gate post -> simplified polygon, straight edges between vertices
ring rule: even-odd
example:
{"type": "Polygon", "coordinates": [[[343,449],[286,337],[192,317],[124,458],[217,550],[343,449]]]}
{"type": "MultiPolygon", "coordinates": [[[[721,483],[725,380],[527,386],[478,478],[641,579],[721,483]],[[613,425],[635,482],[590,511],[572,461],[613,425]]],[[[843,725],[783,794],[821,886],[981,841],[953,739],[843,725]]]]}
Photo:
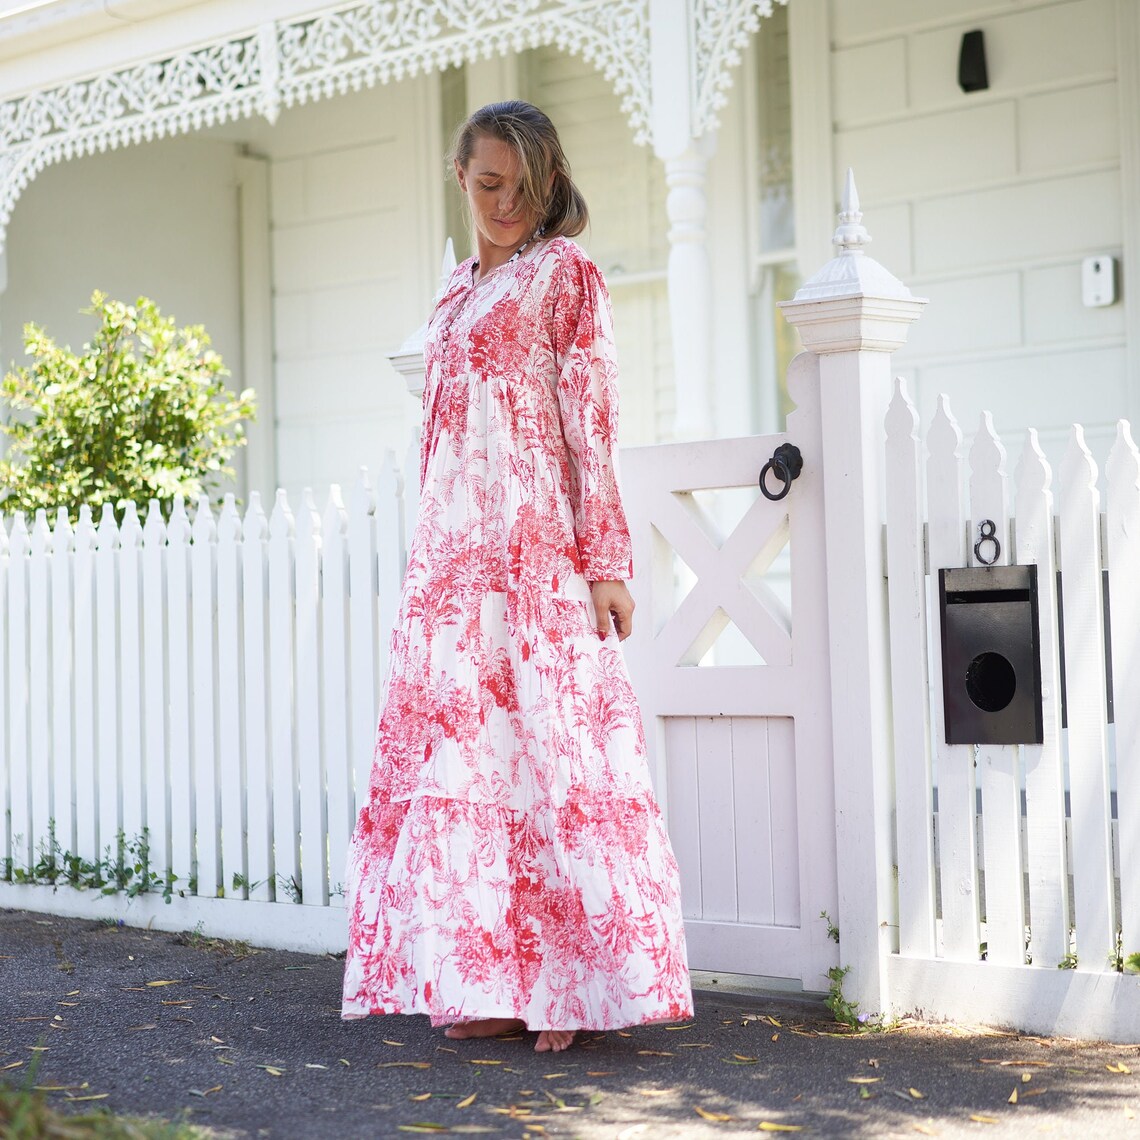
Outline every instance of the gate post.
{"type": "Polygon", "coordinates": [[[889,716],[889,646],[882,533],[884,418],[891,394],[890,353],[905,342],[908,329],[926,304],[862,250],[871,237],[864,228],[852,171],[848,172],[834,243],[838,253],[796,293],[794,300],[780,304],[787,321],[798,328],[804,348],[816,356],[820,388],[823,475],[838,870],[840,963],[851,971],[844,980],[844,994],[868,1012],[886,1009],[885,955],[897,940],[897,906],[893,870],[893,770],[889,716]]]}

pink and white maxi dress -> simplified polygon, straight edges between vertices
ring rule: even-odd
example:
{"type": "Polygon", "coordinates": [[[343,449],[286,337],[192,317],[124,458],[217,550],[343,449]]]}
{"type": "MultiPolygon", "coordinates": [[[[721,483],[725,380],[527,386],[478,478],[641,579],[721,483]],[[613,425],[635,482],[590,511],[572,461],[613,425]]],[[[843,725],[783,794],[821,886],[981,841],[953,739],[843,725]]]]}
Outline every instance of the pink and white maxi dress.
{"type": "Polygon", "coordinates": [[[341,1015],[348,1019],[383,1013],[427,1013],[435,1025],[477,1018],[519,1018],[531,1029],[605,1029],[692,1014],[676,864],[649,780],[642,720],[616,637],[601,640],[594,625],[589,582],[631,577],[631,548],[616,472],[616,368],[609,301],[600,272],[572,240],[557,238],[536,243],[474,284],[472,260],[457,267],[428,325],[419,520],[411,547],[369,788],[351,843],[347,879],[349,934],[341,1015]]]}

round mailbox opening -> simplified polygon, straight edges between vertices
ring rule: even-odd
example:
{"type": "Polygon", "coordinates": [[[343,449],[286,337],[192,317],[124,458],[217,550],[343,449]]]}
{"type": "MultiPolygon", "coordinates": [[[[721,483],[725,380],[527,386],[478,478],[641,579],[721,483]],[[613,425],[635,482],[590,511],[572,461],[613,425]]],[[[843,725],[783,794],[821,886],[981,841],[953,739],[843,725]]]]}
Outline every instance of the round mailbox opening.
{"type": "Polygon", "coordinates": [[[985,712],[997,712],[1007,707],[1014,697],[1016,689],[1016,674],[1014,668],[1004,656],[995,652],[985,652],[975,657],[966,668],[965,685],[967,694],[975,706],[985,712]]]}

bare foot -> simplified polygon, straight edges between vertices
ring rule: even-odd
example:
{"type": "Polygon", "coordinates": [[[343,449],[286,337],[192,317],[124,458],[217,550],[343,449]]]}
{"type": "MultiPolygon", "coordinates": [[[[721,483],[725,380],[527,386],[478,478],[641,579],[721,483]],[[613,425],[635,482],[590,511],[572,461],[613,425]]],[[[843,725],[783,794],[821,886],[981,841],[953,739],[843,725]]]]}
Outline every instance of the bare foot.
{"type": "Polygon", "coordinates": [[[536,1052],[557,1052],[564,1051],[572,1045],[576,1036],[576,1031],[572,1030],[565,1031],[557,1030],[541,1030],[535,1048],[536,1052]]]}
{"type": "Polygon", "coordinates": [[[525,1029],[525,1023],[519,1019],[499,1018],[481,1019],[456,1023],[445,1030],[445,1037],[452,1039],[482,1038],[497,1036],[525,1029]]]}

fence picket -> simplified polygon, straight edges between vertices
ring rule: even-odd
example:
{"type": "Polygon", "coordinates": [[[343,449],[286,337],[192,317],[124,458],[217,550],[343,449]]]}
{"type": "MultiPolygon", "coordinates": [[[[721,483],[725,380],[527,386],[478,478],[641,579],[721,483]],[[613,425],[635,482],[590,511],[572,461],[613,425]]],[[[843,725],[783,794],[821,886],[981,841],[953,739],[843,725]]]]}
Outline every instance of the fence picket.
{"type": "Polygon", "coordinates": [[[350,709],[348,668],[349,608],[349,561],[346,528],[347,519],[339,487],[332,485],[322,523],[321,546],[321,617],[321,679],[323,750],[326,761],[327,800],[328,872],[330,898],[340,902],[349,840],[354,820],[352,757],[349,746],[350,709]]]}
{"type": "Polygon", "coordinates": [[[96,834],[97,789],[96,776],[96,732],[98,713],[96,701],[95,656],[95,551],[96,534],[90,508],[84,504],[80,509],[74,537],[75,555],[73,564],[75,651],[75,751],[74,755],[76,818],[76,854],[93,862],[100,857],[96,834]]]}
{"type": "Polygon", "coordinates": [[[1071,815],[1074,908],[1079,969],[1093,971],[1107,970],[1115,933],[1108,764],[1105,717],[1106,693],[1103,669],[1104,654],[1097,470],[1079,425],[1074,425],[1061,470],[1060,534],[1071,815]]]}
{"type": "MultiPolygon", "coordinates": [[[[7,676],[8,614],[8,582],[9,550],[8,535],[5,518],[0,513],[0,751],[6,756],[11,755],[8,738],[9,722],[7,715],[7,676]]],[[[0,833],[0,856],[4,861],[4,867],[10,867],[15,856],[11,826],[11,773],[7,764],[0,771],[0,809],[3,813],[3,829],[0,833]]]]}
{"type": "Polygon", "coordinates": [[[284,491],[279,490],[270,520],[268,549],[269,565],[269,605],[268,610],[270,678],[271,774],[273,825],[273,898],[297,900],[301,886],[299,839],[299,799],[295,753],[294,662],[294,527],[292,515],[284,491]]]}
{"type": "Polygon", "coordinates": [[[18,867],[30,867],[34,864],[36,844],[40,837],[33,833],[29,763],[27,594],[28,590],[28,560],[30,540],[23,512],[17,512],[14,517],[9,543],[7,652],[8,658],[8,696],[10,776],[9,807],[14,858],[18,867]]]}
{"type": "Polygon", "coordinates": [[[218,785],[219,781],[215,711],[217,702],[217,666],[215,630],[215,582],[216,526],[207,496],[201,495],[191,530],[192,544],[190,549],[193,692],[192,700],[194,771],[196,802],[195,825],[197,895],[216,898],[222,885],[219,836],[220,812],[218,785]]]}
{"type": "Polygon", "coordinates": [[[37,843],[44,842],[54,831],[50,702],[51,684],[50,593],[51,535],[45,511],[41,508],[36,513],[31,535],[28,571],[29,670],[28,674],[29,744],[28,758],[31,799],[31,831],[37,843]]]}
{"type": "MultiPolygon", "coordinates": [[[[386,600],[378,584],[377,524],[379,509],[367,471],[363,469],[351,495],[349,525],[349,557],[351,668],[350,757],[353,785],[353,820],[367,793],[371,757],[376,725],[379,670],[378,652],[382,652],[386,629],[379,622],[379,610],[386,600]]],[[[401,533],[397,522],[383,533],[389,537],[401,533]]],[[[334,861],[331,874],[344,874],[334,861]]],[[[393,462],[388,477],[395,480],[396,475],[393,462]]],[[[386,472],[381,471],[380,485],[384,488],[386,472]]],[[[390,502],[394,506],[397,500],[393,494],[390,502]]]]}
{"type": "Polygon", "coordinates": [[[895,792],[899,878],[899,944],[901,953],[932,957],[936,944],[933,839],[933,785],[928,698],[927,597],[920,466],[919,417],[900,378],[886,418],[886,527],[894,724],[895,792]]]}
{"type": "MultiPolygon", "coordinates": [[[[932,626],[935,644],[930,648],[933,677],[931,718],[934,726],[935,776],[938,796],[937,834],[943,945],[946,957],[966,961],[978,959],[980,938],[977,893],[975,778],[973,748],[945,744],[942,674],[941,632],[937,621],[932,626]]],[[[945,396],[941,396],[927,438],[928,549],[931,590],[937,590],[937,569],[963,567],[966,563],[965,524],[961,457],[962,435],[945,396]]]]}
{"type": "Polygon", "coordinates": [[[269,757],[269,697],[267,663],[268,562],[267,557],[268,526],[259,493],[252,492],[243,523],[241,584],[242,594],[245,714],[244,729],[246,785],[245,806],[248,894],[251,899],[268,902],[272,897],[273,835],[273,806],[269,757]]]}
{"type": "Polygon", "coordinates": [[[119,533],[119,644],[121,779],[122,796],[121,825],[128,842],[141,839],[146,816],[145,809],[146,782],[143,761],[141,732],[142,724],[142,678],[140,666],[142,658],[141,609],[141,545],[142,531],[135,504],[129,502],[125,507],[119,533]]]}
{"type": "Polygon", "coordinates": [[[226,494],[217,524],[216,565],[216,606],[218,707],[217,711],[219,830],[221,845],[222,892],[228,896],[237,891],[237,897],[247,897],[248,865],[246,856],[245,797],[245,766],[242,745],[242,708],[244,703],[241,634],[242,629],[241,602],[241,523],[233,494],[226,494]]]}
{"type": "Polygon", "coordinates": [[[328,900],[327,807],[325,784],[325,761],[321,745],[321,677],[320,595],[321,545],[320,522],[311,491],[306,488],[297,518],[295,540],[296,606],[296,652],[294,702],[296,722],[297,770],[300,800],[301,890],[302,901],[308,905],[325,905],[328,900]]]}
{"type": "Polygon", "coordinates": [[[101,513],[95,555],[96,613],[96,689],[98,706],[97,757],[98,848],[115,863],[121,858],[118,837],[120,833],[122,786],[119,750],[118,687],[118,531],[112,505],[105,502],[101,513]]]}
{"type": "MultiPolygon", "coordinates": [[[[1021,783],[1018,746],[981,744],[976,751],[976,778],[981,785],[987,957],[1000,964],[1017,965],[1025,962],[1025,923],[1021,839],[1021,783]]],[[[1011,552],[1005,450],[994,429],[990,412],[984,412],[971,450],[970,513],[975,536],[983,520],[993,521],[1001,548],[993,564],[1009,565],[1011,552]]]]}
{"type": "Polygon", "coordinates": [[[149,845],[149,868],[165,878],[172,871],[170,820],[170,773],[168,757],[166,624],[167,620],[165,577],[166,553],[166,528],[158,501],[150,500],[143,532],[142,557],[143,653],[143,706],[145,751],[142,764],[146,791],[145,821],[149,845]]]}
{"type": "Polygon", "coordinates": [[[75,851],[74,723],[72,597],[72,552],[73,532],[66,509],[59,508],[52,536],[51,591],[52,687],[51,699],[53,808],[56,840],[65,852],[75,851]]]}
{"type": "Polygon", "coordinates": [[[193,763],[191,703],[191,635],[189,545],[191,530],[183,498],[179,495],[175,499],[167,529],[166,565],[167,597],[167,670],[169,681],[169,769],[171,842],[170,853],[172,870],[182,884],[180,890],[191,891],[197,875],[194,841],[196,802],[193,763]]]}
{"type": "Polygon", "coordinates": [[[1043,744],[1022,746],[1026,796],[1026,838],[1030,923],[1029,954],[1033,965],[1051,968],[1063,960],[1069,949],[1069,895],[1065,848],[1065,816],[1056,577],[1052,482],[1052,473],[1034,431],[1030,429],[1020,462],[1016,503],[1018,563],[1037,564],[1040,650],[1042,673],[1043,744]]]}
{"type": "Polygon", "coordinates": [[[1107,464],[1107,550],[1111,583],[1115,586],[1110,595],[1110,611],[1116,745],[1117,811],[1119,845],[1120,921],[1125,955],[1140,951],[1140,742],[1140,703],[1136,698],[1136,684],[1140,674],[1140,592],[1135,587],[1140,578],[1140,456],[1127,421],[1120,421],[1107,464]]]}

